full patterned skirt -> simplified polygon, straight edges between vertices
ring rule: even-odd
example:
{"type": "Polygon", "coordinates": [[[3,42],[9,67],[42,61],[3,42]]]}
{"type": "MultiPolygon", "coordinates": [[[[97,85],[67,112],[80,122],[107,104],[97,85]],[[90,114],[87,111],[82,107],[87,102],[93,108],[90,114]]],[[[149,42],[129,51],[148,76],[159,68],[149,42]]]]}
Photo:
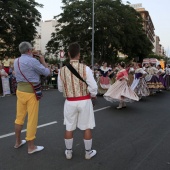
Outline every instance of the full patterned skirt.
{"type": "Polygon", "coordinates": [[[117,80],[113,85],[111,85],[107,92],[104,95],[104,97],[107,101],[114,102],[122,100],[125,102],[129,102],[138,101],[139,99],[139,98],[133,90],[127,85],[127,81],[126,80],[122,80],[122,81],[117,80]]]}
{"type": "Polygon", "coordinates": [[[149,89],[153,90],[157,90],[164,89],[164,87],[162,83],[163,82],[160,82],[159,78],[157,76],[153,75],[152,74],[152,78],[148,81],[147,80],[147,85],[149,89]]]}
{"type": "Polygon", "coordinates": [[[109,88],[111,84],[110,81],[109,77],[105,77],[101,76],[101,78],[100,76],[97,82],[98,86],[98,94],[105,94],[106,92],[109,88]]]}
{"type": "Polygon", "coordinates": [[[164,78],[164,85],[167,90],[170,89],[170,75],[165,75],[164,78]]]}
{"type": "Polygon", "coordinates": [[[138,83],[134,90],[137,95],[140,97],[138,98],[149,96],[150,94],[150,92],[145,80],[143,79],[145,78],[140,78],[138,83]]]}

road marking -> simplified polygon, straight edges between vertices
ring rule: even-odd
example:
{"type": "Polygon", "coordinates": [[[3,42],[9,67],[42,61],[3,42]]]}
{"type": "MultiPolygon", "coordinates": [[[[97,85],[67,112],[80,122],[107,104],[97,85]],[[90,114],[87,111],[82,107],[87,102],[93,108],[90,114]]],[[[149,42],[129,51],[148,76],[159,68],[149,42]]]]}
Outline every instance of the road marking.
{"type": "Polygon", "coordinates": [[[96,112],[110,108],[112,106],[108,106],[106,107],[101,108],[99,109],[93,111],[96,112]]]}
{"type": "MultiPolygon", "coordinates": [[[[48,123],[37,126],[37,128],[41,128],[44,127],[58,123],[56,122],[58,121],[54,121],[49,123],[48,123]]],[[[0,139],[4,138],[15,135],[15,132],[11,132],[13,133],[10,133],[3,135],[0,136],[0,139]]],[[[110,108],[112,106],[108,106],[106,107],[101,108],[99,109],[93,111],[96,112],[110,108]]],[[[25,129],[21,131],[21,133],[26,132],[26,129],[25,129]]]]}
{"type": "MultiPolygon", "coordinates": [[[[57,123],[57,121],[53,121],[53,122],[48,123],[37,126],[37,128],[39,128],[47,126],[52,125],[57,123]]],[[[15,135],[15,132],[11,133],[10,133],[0,136],[0,139],[11,136],[15,135]]],[[[25,129],[21,131],[22,133],[27,131],[25,130],[27,129],[25,129]]]]}

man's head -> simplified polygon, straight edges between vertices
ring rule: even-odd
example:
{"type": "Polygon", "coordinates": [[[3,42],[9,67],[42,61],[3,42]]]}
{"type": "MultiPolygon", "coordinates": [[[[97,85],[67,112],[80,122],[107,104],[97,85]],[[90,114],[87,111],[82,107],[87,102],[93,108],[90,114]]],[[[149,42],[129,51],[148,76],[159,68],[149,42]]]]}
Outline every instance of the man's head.
{"type": "Polygon", "coordinates": [[[68,54],[71,59],[76,59],[74,58],[79,59],[80,57],[80,48],[79,44],[75,42],[76,43],[72,43],[69,45],[68,54]]]}
{"type": "Polygon", "coordinates": [[[8,60],[8,56],[7,55],[3,58],[6,60],[8,60]]]}
{"type": "Polygon", "coordinates": [[[28,42],[21,42],[19,45],[19,50],[21,54],[32,54],[32,49],[33,49],[32,45],[28,42]]]}

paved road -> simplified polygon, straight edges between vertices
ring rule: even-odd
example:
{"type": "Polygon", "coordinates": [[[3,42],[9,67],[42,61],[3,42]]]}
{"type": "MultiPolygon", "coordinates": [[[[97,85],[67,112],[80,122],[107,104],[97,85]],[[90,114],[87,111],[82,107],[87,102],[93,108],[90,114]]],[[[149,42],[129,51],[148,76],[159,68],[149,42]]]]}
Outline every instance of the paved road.
{"type": "MultiPolygon", "coordinates": [[[[122,110],[116,110],[117,103],[110,103],[106,101],[101,97],[98,97],[95,109],[96,127],[93,131],[93,147],[99,152],[92,160],[84,160],[84,146],[82,138],[83,134],[81,131],[77,130],[74,135],[74,154],[72,160],[66,160],[64,153],[65,148],[64,143],[63,136],[65,128],[63,125],[63,107],[64,99],[61,94],[55,90],[44,91],[44,97],[41,101],[40,106],[39,125],[44,125],[39,127],[38,130],[36,144],[45,146],[45,150],[39,153],[28,155],[26,145],[17,150],[13,148],[15,140],[15,137],[12,132],[14,132],[14,126],[16,98],[15,96],[0,98],[0,170],[81,170],[170,170],[170,92],[165,91],[141,100],[142,101],[129,104],[127,108],[122,110]]],[[[25,132],[23,132],[21,137],[25,138],[25,132]]]]}

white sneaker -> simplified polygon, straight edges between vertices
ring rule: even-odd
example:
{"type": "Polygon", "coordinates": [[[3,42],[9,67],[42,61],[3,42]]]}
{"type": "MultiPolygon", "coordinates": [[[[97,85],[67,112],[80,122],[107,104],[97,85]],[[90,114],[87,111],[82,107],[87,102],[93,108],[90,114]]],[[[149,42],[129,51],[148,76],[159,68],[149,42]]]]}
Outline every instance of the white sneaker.
{"type": "Polygon", "coordinates": [[[86,151],[85,158],[86,159],[90,159],[96,155],[97,151],[95,150],[89,150],[91,151],[86,151]]]}
{"type": "Polygon", "coordinates": [[[65,150],[66,159],[71,159],[72,157],[72,150],[65,150]]]}
{"type": "Polygon", "coordinates": [[[123,107],[122,106],[118,106],[118,107],[115,108],[117,109],[122,109],[123,107]]]}

